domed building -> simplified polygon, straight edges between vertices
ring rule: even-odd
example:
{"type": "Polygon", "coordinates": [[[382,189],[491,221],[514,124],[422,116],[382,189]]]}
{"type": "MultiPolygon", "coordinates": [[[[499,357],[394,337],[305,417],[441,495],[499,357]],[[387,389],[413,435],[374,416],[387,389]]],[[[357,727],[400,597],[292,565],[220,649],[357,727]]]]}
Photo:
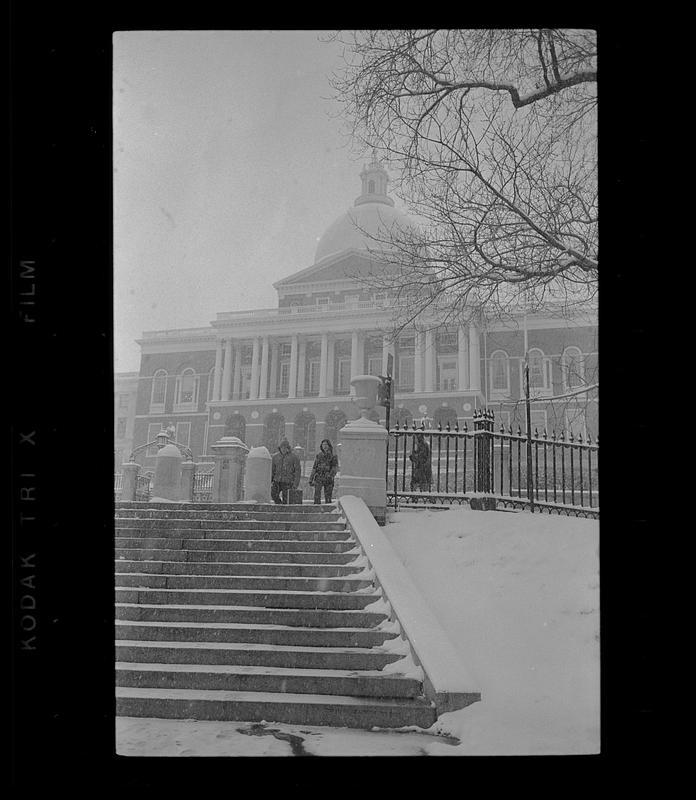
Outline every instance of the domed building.
{"type": "MultiPolygon", "coordinates": [[[[264,444],[273,452],[282,436],[303,448],[309,460],[323,437],[338,442],[342,425],[360,415],[350,396],[350,378],[359,374],[385,375],[390,364],[395,386],[395,406],[390,420],[401,424],[423,419],[432,424],[471,424],[475,409],[493,408],[502,424],[516,424],[522,395],[522,367],[525,351],[529,350],[534,393],[540,401],[535,406],[533,425],[541,430],[573,426],[596,433],[594,411],[588,419],[584,403],[581,421],[557,420],[553,398],[573,386],[568,363],[585,379],[596,365],[596,324],[586,320],[562,320],[541,315],[526,321],[525,332],[507,322],[484,330],[475,324],[455,327],[439,325],[431,319],[431,330],[404,330],[396,342],[391,340],[391,300],[387,293],[371,289],[364,278],[378,265],[399,260],[390,243],[393,234],[417,233],[416,223],[397,208],[388,193],[388,174],[375,160],[360,172],[361,192],[351,208],[336,219],[319,239],[313,264],[273,284],[278,296],[277,308],[222,313],[202,328],[144,332],[140,340],[141,358],[133,435],[133,447],[152,441],[161,427],[175,426],[177,441],[190,447],[197,460],[205,460],[211,445],[225,435],[238,435],[249,446],[264,444]]],[[[154,465],[155,447],[138,457],[145,468],[154,465]]],[[[385,409],[379,407],[374,418],[385,421],[385,409]]]]}

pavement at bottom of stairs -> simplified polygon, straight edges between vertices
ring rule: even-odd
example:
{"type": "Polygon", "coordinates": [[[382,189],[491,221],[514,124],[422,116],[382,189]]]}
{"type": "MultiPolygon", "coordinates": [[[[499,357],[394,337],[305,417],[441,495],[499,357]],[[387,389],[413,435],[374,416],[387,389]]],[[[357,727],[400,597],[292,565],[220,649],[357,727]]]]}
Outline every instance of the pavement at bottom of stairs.
{"type": "Polygon", "coordinates": [[[260,722],[211,721],[118,717],[116,721],[116,752],[122,756],[170,757],[301,756],[398,756],[459,755],[458,739],[415,730],[366,730],[260,722]]]}

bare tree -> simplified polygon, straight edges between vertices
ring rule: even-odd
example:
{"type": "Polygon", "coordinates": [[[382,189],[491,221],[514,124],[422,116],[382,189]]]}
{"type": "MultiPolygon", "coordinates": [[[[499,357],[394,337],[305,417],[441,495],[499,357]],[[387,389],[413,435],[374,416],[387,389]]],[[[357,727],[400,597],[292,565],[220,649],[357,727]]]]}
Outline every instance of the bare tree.
{"type": "Polygon", "coordinates": [[[563,312],[594,300],[598,279],[596,140],[596,35],[592,30],[535,29],[531,30],[383,30],[339,32],[331,36],[344,44],[344,65],[331,82],[358,147],[372,149],[395,177],[395,191],[421,223],[419,229],[393,228],[373,237],[375,258],[382,266],[364,278],[374,287],[390,290],[402,312],[400,328],[431,309],[451,320],[470,315],[475,308],[500,316],[523,301],[528,309],[551,305],[563,312]]]}

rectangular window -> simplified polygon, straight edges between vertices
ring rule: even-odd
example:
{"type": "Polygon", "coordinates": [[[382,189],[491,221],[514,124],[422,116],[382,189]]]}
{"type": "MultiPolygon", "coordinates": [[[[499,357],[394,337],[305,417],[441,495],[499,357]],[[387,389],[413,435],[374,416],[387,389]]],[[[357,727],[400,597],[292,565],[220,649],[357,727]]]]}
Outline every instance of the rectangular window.
{"type": "Polygon", "coordinates": [[[399,357],[399,366],[398,387],[399,391],[414,391],[415,380],[414,363],[414,356],[410,355],[403,355],[399,357]]]}
{"type": "Polygon", "coordinates": [[[337,394],[346,394],[350,392],[351,362],[351,358],[339,358],[337,364],[337,386],[336,388],[337,394]]]}
{"type": "Polygon", "coordinates": [[[119,410],[127,410],[129,403],[129,395],[124,393],[118,395],[118,406],[119,410]]]}
{"type": "Polygon", "coordinates": [[[440,391],[456,391],[457,387],[457,374],[458,368],[456,360],[449,359],[440,361],[440,391]]]}
{"type": "Polygon", "coordinates": [[[305,390],[308,395],[318,395],[319,391],[320,367],[320,360],[312,360],[308,362],[307,377],[305,390]]]}
{"type": "Polygon", "coordinates": [[[250,399],[251,379],[251,375],[252,369],[251,365],[242,365],[240,370],[241,378],[240,399],[250,399]]]}
{"type": "MultiPolygon", "coordinates": [[[[154,441],[157,435],[162,428],[162,423],[149,423],[148,428],[147,437],[146,442],[154,441]]],[[[156,456],[158,451],[156,445],[152,445],[146,449],[146,455],[149,457],[156,456]]]]}
{"type": "Polygon", "coordinates": [[[279,378],[278,395],[283,396],[287,396],[289,391],[289,385],[290,361],[284,361],[280,363],[279,374],[279,378]]]}
{"type": "Polygon", "coordinates": [[[190,443],[190,436],[191,422],[179,422],[176,426],[176,441],[179,443],[188,447],[190,443]]]}
{"type": "Polygon", "coordinates": [[[368,357],[368,370],[367,374],[371,375],[378,376],[382,374],[382,357],[380,356],[368,357]]]}
{"type": "Polygon", "coordinates": [[[117,418],[116,435],[116,439],[122,439],[126,437],[127,418],[117,418]]]}
{"type": "Polygon", "coordinates": [[[346,295],[345,299],[345,303],[350,306],[357,306],[360,299],[360,295],[346,295]]]}
{"type": "Polygon", "coordinates": [[[327,310],[329,305],[330,301],[328,297],[319,297],[317,298],[316,299],[316,304],[321,307],[323,307],[322,311],[323,310],[327,310]]]}

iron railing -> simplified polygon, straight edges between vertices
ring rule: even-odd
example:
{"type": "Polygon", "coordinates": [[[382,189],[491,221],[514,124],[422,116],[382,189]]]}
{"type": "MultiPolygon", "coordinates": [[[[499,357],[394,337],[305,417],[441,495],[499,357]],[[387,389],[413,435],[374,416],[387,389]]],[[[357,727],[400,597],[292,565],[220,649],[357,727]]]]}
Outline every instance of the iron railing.
{"type": "Polygon", "coordinates": [[[437,429],[426,429],[423,422],[420,427],[401,427],[397,424],[389,433],[387,464],[387,504],[396,509],[401,504],[448,504],[470,502],[473,498],[492,497],[498,506],[527,509],[535,512],[558,513],[591,517],[599,517],[599,442],[563,431],[550,433],[500,427],[496,432],[494,414],[489,411],[478,411],[474,413],[473,429],[438,425],[437,429]],[[422,434],[430,449],[432,480],[429,486],[412,485],[411,455],[416,434],[422,434]]]}
{"type": "Polygon", "coordinates": [[[213,498],[213,490],[214,474],[211,472],[199,472],[197,468],[193,480],[193,502],[212,502],[213,498]]]}

